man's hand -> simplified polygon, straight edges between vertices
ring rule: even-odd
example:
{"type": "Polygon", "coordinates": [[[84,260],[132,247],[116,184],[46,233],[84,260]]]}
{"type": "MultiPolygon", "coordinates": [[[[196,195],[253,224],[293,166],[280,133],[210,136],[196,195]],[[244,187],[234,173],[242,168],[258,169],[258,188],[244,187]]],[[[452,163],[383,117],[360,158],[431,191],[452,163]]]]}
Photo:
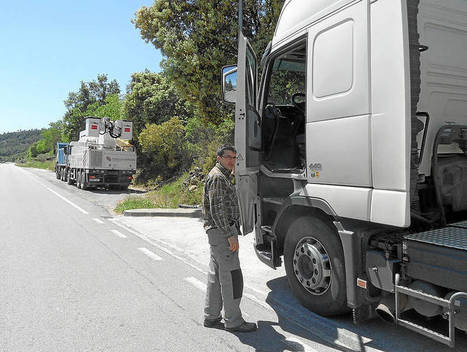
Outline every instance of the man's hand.
{"type": "Polygon", "coordinates": [[[233,252],[237,251],[239,248],[239,244],[237,236],[230,236],[232,237],[228,237],[228,241],[230,246],[229,245],[229,249],[233,252]]]}

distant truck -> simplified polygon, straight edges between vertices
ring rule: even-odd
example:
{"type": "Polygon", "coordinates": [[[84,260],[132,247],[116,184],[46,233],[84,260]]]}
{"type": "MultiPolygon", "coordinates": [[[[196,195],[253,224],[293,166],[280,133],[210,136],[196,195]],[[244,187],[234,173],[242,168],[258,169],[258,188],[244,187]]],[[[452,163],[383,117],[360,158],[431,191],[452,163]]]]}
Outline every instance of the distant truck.
{"type": "Polygon", "coordinates": [[[66,176],[66,172],[68,160],[69,150],[69,143],[59,142],[57,143],[56,154],[56,162],[55,166],[56,178],[58,179],[65,180],[66,176]]]}
{"type": "Polygon", "coordinates": [[[274,269],[284,263],[290,287],[302,304],[317,313],[328,316],[352,310],[355,322],[362,322],[377,312],[381,317],[453,347],[455,343],[455,329],[467,331],[467,0],[320,0],[314,1],[286,0],[273,37],[260,63],[244,35],[239,33],[238,65],[223,68],[224,100],[235,103],[236,184],[238,189],[244,234],[255,231],[255,249],[260,260],[274,269]],[[257,74],[261,65],[262,79],[258,85],[257,74]]]}
{"type": "Polygon", "coordinates": [[[84,189],[102,187],[117,187],[121,189],[127,189],[136,171],[136,154],[134,148],[128,141],[132,139],[133,126],[132,122],[120,120],[112,121],[108,118],[87,117],[86,122],[86,129],[81,131],[79,140],[68,143],[57,143],[57,150],[56,174],[58,179],[65,181],[69,184],[75,183],[78,188],[84,189]]]}

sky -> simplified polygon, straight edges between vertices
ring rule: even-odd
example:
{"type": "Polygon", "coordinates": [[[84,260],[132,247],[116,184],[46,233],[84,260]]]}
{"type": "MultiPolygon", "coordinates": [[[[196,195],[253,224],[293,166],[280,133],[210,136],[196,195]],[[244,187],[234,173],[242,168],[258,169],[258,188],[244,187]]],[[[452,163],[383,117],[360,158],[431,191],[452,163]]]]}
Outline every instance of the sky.
{"type": "Polygon", "coordinates": [[[124,93],[133,73],[148,69],[153,72],[160,72],[161,52],[141,39],[139,32],[130,21],[141,6],[151,6],[154,0],[26,0],[20,1],[0,0],[0,133],[39,128],[47,128],[50,122],[55,122],[62,118],[66,110],[63,102],[68,97],[68,93],[79,89],[81,81],[91,81],[96,79],[98,74],[107,74],[110,80],[115,79],[119,82],[122,93],[124,93]]]}

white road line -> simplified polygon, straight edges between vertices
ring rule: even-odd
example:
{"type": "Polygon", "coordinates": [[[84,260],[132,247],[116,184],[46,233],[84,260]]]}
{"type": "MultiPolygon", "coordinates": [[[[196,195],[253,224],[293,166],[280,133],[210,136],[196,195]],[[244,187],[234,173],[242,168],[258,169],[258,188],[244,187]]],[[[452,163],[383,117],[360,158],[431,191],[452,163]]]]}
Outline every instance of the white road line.
{"type": "Polygon", "coordinates": [[[93,218],[93,220],[99,224],[103,224],[105,223],[101,220],[97,218],[93,218]]]}
{"type": "Polygon", "coordinates": [[[66,198],[58,193],[54,191],[42,183],[37,180],[35,175],[27,172],[24,170],[20,168],[19,169],[25,174],[26,174],[37,183],[39,184],[57,196],[66,202],[71,205],[84,214],[88,215],[88,212],[83,209],[66,198]]]}
{"type": "Polygon", "coordinates": [[[126,238],[128,237],[117,230],[111,230],[111,232],[115,234],[117,236],[121,238],[126,238]]]}
{"type": "Polygon", "coordinates": [[[151,251],[149,249],[145,248],[138,248],[138,250],[139,250],[147,256],[152,259],[158,261],[162,260],[162,258],[151,251]]]}
{"type": "Polygon", "coordinates": [[[77,205],[67,199],[61,195],[54,191],[48,187],[44,185],[39,182],[38,183],[40,184],[51,192],[53,193],[60,198],[71,205],[84,214],[88,214],[89,213],[77,205]]]}
{"type": "MultiPolygon", "coordinates": [[[[163,241],[149,238],[149,237],[143,234],[133,230],[124,225],[120,223],[118,219],[113,218],[109,220],[138,237],[154,246],[164,252],[179,260],[201,273],[207,275],[207,270],[204,270],[202,267],[195,265],[189,260],[177,255],[168,249],[163,246],[164,245],[168,245],[163,241]],[[158,242],[163,244],[161,246],[158,242]]],[[[243,296],[249,299],[264,308],[270,311],[274,312],[274,309],[269,306],[268,304],[254,296],[253,294],[244,293],[243,296]]],[[[259,291],[257,290],[252,290],[248,285],[244,285],[246,289],[254,291],[259,291]]]]}
{"type": "Polygon", "coordinates": [[[184,278],[185,281],[191,284],[195,287],[204,292],[206,292],[206,284],[197,279],[193,277],[188,277],[184,278]]]}
{"type": "MultiPolygon", "coordinates": [[[[201,273],[207,275],[207,270],[205,270],[200,266],[195,265],[189,260],[177,255],[170,250],[163,246],[158,243],[159,242],[166,246],[168,246],[166,242],[156,239],[152,239],[143,234],[136,231],[120,223],[119,219],[115,218],[111,218],[110,221],[128,231],[138,237],[154,246],[164,252],[179,260],[201,273]]],[[[274,311],[271,307],[257,298],[253,294],[244,294],[242,295],[253,301],[269,310],[274,311]]],[[[244,285],[246,289],[259,292],[257,290],[253,289],[247,285],[244,285]]]]}
{"type": "MultiPolygon", "coordinates": [[[[254,294],[244,293],[243,296],[251,300],[261,306],[267,310],[274,312],[274,309],[266,303],[264,301],[260,300],[253,295],[254,294]]],[[[245,285],[245,288],[251,289],[250,287],[245,285]]]]}
{"type": "Polygon", "coordinates": [[[302,341],[294,336],[287,334],[283,334],[285,338],[284,343],[289,346],[293,348],[294,350],[298,350],[297,347],[301,345],[301,347],[300,351],[307,352],[317,352],[318,350],[307,345],[302,341]]]}

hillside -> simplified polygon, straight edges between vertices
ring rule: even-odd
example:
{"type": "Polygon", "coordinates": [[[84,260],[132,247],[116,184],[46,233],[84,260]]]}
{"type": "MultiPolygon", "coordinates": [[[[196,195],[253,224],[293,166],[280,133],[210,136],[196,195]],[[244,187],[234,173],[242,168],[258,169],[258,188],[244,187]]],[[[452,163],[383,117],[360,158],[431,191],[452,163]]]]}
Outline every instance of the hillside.
{"type": "Polygon", "coordinates": [[[0,162],[9,161],[14,161],[17,159],[25,156],[27,151],[28,147],[34,143],[40,140],[42,130],[34,129],[32,130],[21,131],[15,132],[9,132],[0,134],[0,162]]]}

